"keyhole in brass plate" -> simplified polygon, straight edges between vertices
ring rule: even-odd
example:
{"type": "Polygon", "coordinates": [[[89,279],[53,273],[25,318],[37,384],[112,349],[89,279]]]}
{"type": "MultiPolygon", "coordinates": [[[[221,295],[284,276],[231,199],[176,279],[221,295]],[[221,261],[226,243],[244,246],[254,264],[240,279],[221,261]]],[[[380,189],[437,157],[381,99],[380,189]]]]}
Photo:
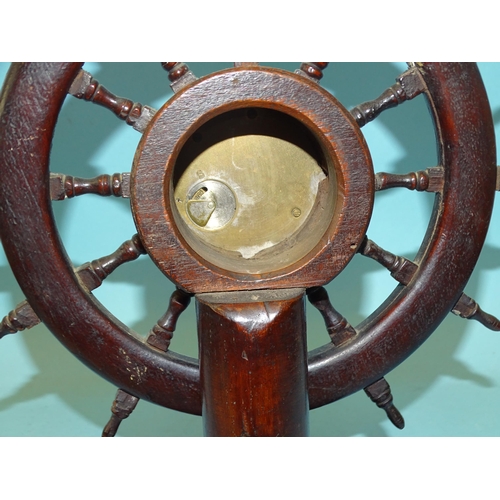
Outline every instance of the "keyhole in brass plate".
{"type": "Polygon", "coordinates": [[[207,229],[218,229],[223,227],[233,218],[236,208],[236,201],[234,195],[229,187],[221,181],[213,180],[206,180],[196,184],[188,191],[186,209],[191,220],[200,227],[207,229]]]}

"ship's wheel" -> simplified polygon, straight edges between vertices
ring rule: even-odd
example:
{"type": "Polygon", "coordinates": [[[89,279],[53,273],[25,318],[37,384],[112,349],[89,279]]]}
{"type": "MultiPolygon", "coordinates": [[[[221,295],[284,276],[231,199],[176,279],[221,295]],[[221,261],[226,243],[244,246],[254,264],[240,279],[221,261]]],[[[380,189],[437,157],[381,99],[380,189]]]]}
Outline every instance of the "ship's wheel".
{"type": "Polygon", "coordinates": [[[122,418],[128,417],[140,399],[187,413],[203,415],[206,435],[308,435],[308,410],[328,404],[363,389],[400,429],[405,426],[384,376],[418,348],[450,312],[478,320],[490,328],[500,330],[497,319],[483,312],[463,291],[481,251],[491,215],[497,176],[495,138],[488,100],[476,64],[412,63],[381,96],[348,109],[320,85],[327,63],[303,63],[294,73],[250,63],[236,63],[234,67],[198,78],[182,63],[164,63],[175,94],[159,110],[113,95],[77,63],[13,64],[4,85],[0,106],[0,232],[6,254],[27,299],[2,320],[1,336],[44,323],[76,357],[119,388],[104,435],[114,435],[122,418]],[[104,106],[142,134],[130,172],[85,179],[50,171],[50,147],[63,100],[72,96],[104,106]],[[129,198],[137,232],[112,254],[75,268],[63,248],[50,204],[88,193],[129,198]],[[361,128],[386,110],[413,99],[427,99],[438,146],[438,163],[405,175],[376,172],[361,128]],[[146,255],[176,287],[167,311],[144,338],[116,319],[91,293],[120,265],[146,255]],[[394,187],[434,193],[434,207],[425,237],[414,260],[397,256],[370,240],[369,227],[376,192],[394,187]],[[400,283],[381,306],[358,325],[352,325],[332,304],[324,286],[336,278],[356,255],[375,259],[400,283]],[[196,296],[200,357],[196,360],[169,350],[177,318],[196,296]],[[330,340],[325,346],[306,353],[304,297],[322,313],[330,340]]]}

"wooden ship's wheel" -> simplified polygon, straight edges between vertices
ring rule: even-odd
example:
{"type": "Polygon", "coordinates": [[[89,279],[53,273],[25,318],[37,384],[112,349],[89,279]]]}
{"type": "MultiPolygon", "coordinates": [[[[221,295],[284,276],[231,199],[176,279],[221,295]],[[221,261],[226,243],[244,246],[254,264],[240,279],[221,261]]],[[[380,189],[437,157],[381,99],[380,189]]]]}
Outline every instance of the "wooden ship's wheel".
{"type": "Polygon", "coordinates": [[[207,436],[307,436],[309,410],[329,404],[362,389],[400,429],[405,421],[395,406],[385,375],[412,354],[451,312],[499,331],[500,323],[463,292],[478,258],[487,233],[497,182],[495,139],[489,103],[477,66],[469,63],[414,63],[380,96],[348,110],[319,84],[328,63],[303,63],[294,73],[247,62],[197,79],[184,63],[163,63],[175,95],[158,110],[112,94],[77,63],[12,64],[0,99],[0,234],[9,262],[27,299],[2,319],[0,337],[43,323],[78,359],[119,388],[103,436],[113,436],[141,399],[179,411],[202,416],[207,436]],[[50,149],[58,115],[68,95],[104,106],[142,134],[130,172],[86,179],[50,171],[50,149]],[[110,255],[74,267],[57,234],[51,203],[89,193],[129,198],[137,232],[110,255]],[[417,97],[428,101],[438,147],[438,164],[406,175],[376,172],[361,128],[384,111],[417,97]],[[146,254],[176,287],[167,310],[145,338],[128,328],[104,308],[91,293],[119,266],[146,254]],[[414,260],[392,254],[368,238],[375,192],[396,187],[435,193],[434,207],[425,237],[414,260]],[[330,301],[325,285],[336,278],[357,254],[373,259],[389,270],[399,284],[382,305],[359,325],[351,325],[330,301]],[[169,350],[176,322],[193,297],[196,301],[199,343],[199,360],[169,350]],[[330,342],[322,347],[306,352],[305,298],[323,315],[330,342]]]}

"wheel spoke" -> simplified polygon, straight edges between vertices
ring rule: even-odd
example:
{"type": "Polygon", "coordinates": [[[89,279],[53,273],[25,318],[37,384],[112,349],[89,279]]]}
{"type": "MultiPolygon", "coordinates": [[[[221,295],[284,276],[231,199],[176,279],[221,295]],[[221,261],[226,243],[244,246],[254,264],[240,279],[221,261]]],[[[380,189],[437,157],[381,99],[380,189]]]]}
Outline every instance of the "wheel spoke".
{"type": "Polygon", "coordinates": [[[140,399],[132,395],[121,389],[118,389],[116,396],[111,408],[112,414],[102,433],[102,437],[114,437],[122,420],[128,417],[136,407],[140,399]]]}
{"type": "Polygon", "coordinates": [[[400,412],[393,404],[393,398],[390,387],[385,378],[382,378],[363,389],[368,396],[377,406],[385,411],[390,421],[399,429],[403,429],[405,425],[404,419],[400,412]]]}
{"type": "MultiPolygon", "coordinates": [[[[75,271],[81,281],[89,292],[95,289],[101,285],[104,279],[123,263],[132,261],[136,259],[141,255],[146,253],[137,234],[132,239],[125,242],[114,252],[111,254],[78,267],[75,271]]],[[[6,335],[32,328],[41,322],[29,303],[25,300],[19,304],[3,318],[0,324],[0,339],[6,335]]]]}
{"type": "Polygon", "coordinates": [[[463,293],[455,305],[452,310],[453,313],[465,319],[472,319],[477,321],[487,328],[494,331],[500,331],[500,320],[488,313],[484,312],[475,300],[463,293]]]}
{"type": "Polygon", "coordinates": [[[318,309],[324,319],[327,330],[332,342],[335,346],[339,346],[356,336],[356,331],[348,322],[332,305],[325,287],[316,287],[307,290],[307,296],[312,305],[318,309]]]}
{"type": "Polygon", "coordinates": [[[137,234],[130,239],[124,242],[116,251],[109,255],[92,261],[79,266],[76,270],[78,276],[89,292],[100,286],[103,280],[109,276],[114,270],[123,264],[137,259],[141,255],[146,253],[137,234]]]}
{"type": "Polygon", "coordinates": [[[124,120],[136,130],[142,133],[156,112],[156,110],[152,108],[122,97],[118,97],[105,88],[86,71],[81,69],[70,88],[69,93],[77,98],[92,102],[105,107],[110,110],[119,118],[124,120]]]}
{"type": "MultiPolygon", "coordinates": [[[[393,254],[383,249],[367,238],[366,237],[359,249],[359,253],[373,259],[385,267],[391,272],[391,276],[404,285],[408,284],[415,273],[419,269],[417,265],[408,259],[393,254]]],[[[385,379],[381,378],[363,390],[377,406],[385,411],[390,421],[399,429],[403,429],[405,424],[404,419],[401,414],[394,405],[390,387],[385,379]]]]}
{"type": "Polygon", "coordinates": [[[28,302],[25,300],[19,304],[5,316],[0,324],[0,339],[9,334],[13,334],[26,329],[29,329],[39,324],[40,320],[28,302]]]}
{"type": "MultiPolygon", "coordinates": [[[[332,276],[322,272],[331,261],[358,251],[384,265],[401,284],[385,303],[355,330],[332,306],[324,289],[308,289],[312,302],[321,312],[334,345],[317,350],[308,357],[311,408],[329,403],[364,387],[369,397],[389,414],[393,406],[390,388],[382,377],[401,362],[428,337],[449,311],[499,327],[497,319],[485,314],[471,298],[461,294],[477,259],[486,234],[493,201],[494,137],[490,110],[477,69],[471,65],[424,63],[401,76],[398,83],[380,97],[353,110],[355,140],[362,137],[358,129],[384,111],[424,91],[428,96],[437,139],[438,154],[447,178],[436,201],[427,233],[414,262],[381,249],[366,238],[360,246],[371,212],[373,197],[373,173],[368,160],[369,174],[363,190],[350,185],[357,175],[338,175],[338,197],[330,197],[336,205],[318,204],[328,214],[349,215],[350,204],[342,211],[339,202],[353,194],[354,203],[369,201],[366,219],[358,231],[329,221],[328,232],[320,227],[318,237],[325,250],[314,263],[309,249],[295,259],[302,275],[290,265],[264,270],[265,274],[249,271],[251,278],[240,279],[237,272],[217,273],[218,261],[201,270],[206,258],[195,249],[192,256],[187,250],[180,259],[156,258],[155,248],[192,247],[175,231],[178,220],[163,220],[157,206],[164,208],[165,172],[173,173],[173,161],[195,125],[211,119],[220,108],[221,102],[206,103],[205,78],[185,86],[166,108],[187,121],[172,140],[163,142],[164,125],[148,144],[144,141],[136,154],[145,160],[146,172],[152,157],[167,151],[168,159],[162,159],[156,183],[145,173],[143,183],[135,183],[147,202],[144,226],[138,227],[145,246],[157,263],[165,263],[165,274],[193,293],[202,279],[205,287],[223,290],[214,280],[224,273],[224,289],[267,287],[267,274],[271,288],[282,288],[299,275],[303,288],[315,287],[336,276],[345,266],[331,266],[332,276]],[[198,107],[181,106],[192,90],[203,112],[184,116],[184,112],[198,107]],[[149,205],[150,186],[158,186],[160,205],[149,205]],[[333,246],[329,228],[336,229],[342,247],[333,246]],[[177,268],[186,268],[191,265],[186,279],[177,279],[177,268]],[[146,228],[157,214],[159,222],[151,235],[146,228]],[[467,224],[471,214],[475,215],[476,224],[467,224]],[[428,90],[419,78],[424,76],[428,90]]],[[[158,349],[137,342],[113,316],[89,300],[86,291],[98,286],[117,266],[145,252],[140,240],[105,258],[74,269],[59,242],[47,193],[48,155],[56,121],[64,97],[81,65],[19,65],[10,72],[2,99],[6,112],[1,115],[7,126],[1,127],[3,188],[1,192],[2,238],[8,242],[7,250],[31,302],[60,340],[95,370],[119,386],[112,422],[103,434],[114,435],[122,418],[120,401],[130,395],[132,402],[123,406],[132,410],[140,397],[176,409],[201,412],[204,391],[196,361],[167,352],[178,315],[171,300],[170,308],[151,331],[148,340],[153,347],[157,336],[163,347],[158,349]],[[93,339],[81,334],[81,315],[104,340],[97,357],[93,339]],[[126,357],[126,363],[115,363],[118,351],[126,357]],[[130,374],[147,366],[137,379],[130,374]],[[27,141],[27,122],[32,130],[27,141]],[[6,161],[7,150],[13,161],[6,161]]],[[[304,89],[314,93],[316,85],[295,74],[280,88],[279,81],[260,97],[278,110],[287,107],[294,118],[304,117],[308,130],[334,144],[325,158],[338,174],[341,156],[360,146],[362,160],[370,157],[362,142],[333,143],[329,138],[336,122],[327,130],[318,105],[305,106],[305,101],[316,102],[313,95],[285,92],[299,81],[304,89]]],[[[143,107],[110,94],[90,77],[88,85],[80,84],[81,98],[100,103],[131,124],[143,114],[143,107]]],[[[417,171],[398,178],[382,173],[377,180],[380,190],[398,186],[427,191],[431,180],[417,171]]],[[[229,107],[245,107],[248,98],[254,106],[251,81],[223,103],[229,107]]],[[[220,74],[215,76],[216,90],[228,91],[237,76],[278,75],[267,71],[228,71],[228,86],[220,87],[220,74]]],[[[332,105],[332,110],[339,114],[338,125],[354,126],[353,116],[344,117],[344,109],[332,105]]],[[[186,71],[172,62],[178,91],[186,71]]],[[[108,192],[97,180],[86,192],[108,192]]],[[[20,325],[20,312],[15,310],[8,322],[20,325]]],[[[158,113],[143,133],[148,134],[159,117],[158,113]]],[[[68,196],[59,185],[60,196],[68,196]]],[[[138,202],[133,215],[143,206],[138,202]]],[[[67,189],[74,197],[74,185],[67,189]]],[[[174,121],[165,120],[167,129],[174,121]]]]}
{"type": "Polygon", "coordinates": [[[411,280],[418,268],[417,264],[403,257],[397,256],[381,248],[371,240],[367,238],[365,238],[358,251],[362,255],[366,256],[378,262],[391,272],[391,276],[403,285],[407,285],[411,280]]]}
{"type": "Polygon", "coordinates": [[[187,85],[197,80],[197,78],[188,67],[185,63],[179,62],[162,62],[161,65],[168,73],[169,80],[172,82],[170,86],[175,94],[176,93],[187,85]]]}
{"type": "Polygon", "coordinates": [[[50,191],[52,200],[57,201],[85,194],[96,194],[102,196],[110,196],[130,198],[130,173],[115,173],[111,175],[105,174],[97,176],[93,178],[80,178],[58,173],[54,173],[50,175],[50,191]]]}
{"type": "Polygon", "coordinates": [[[303,62],[300,67],[300,68],[295,71],[295,73],[306,77],[319,84],[319,80],[323,77],[323,70],[327,67],[328,63],[326,62],[303,62]]]}
{"type": "Polygon", "coordinates": [[[375,175],[375,190],[380,191],[397,187],[403,187],[411,190],[433,192],[441,192],[444,184],[444,169],[441,167],[432,167],[423,171],[411,172],[407,174],[396,174],[380,172],[375,175]]]}
{"type": "MultiPolygon", "coordinates": [[[[407,285],[411,280],[418,268],[418,265],[408,259],[393,254],[383,249],[370,240],[366,238],[360,247],[359,253],[375,260],[384,266],[391,272],[391,276],[403,285],[407,285]]],[[[494,331],[500,331],[500,320],[488,313],[484,312],[476,301],[463,292],[451,311],[452,313],[464,319],[472,319],[477,321],[487,328],[494,331]]]]}
{"type": "MultiPolygon", "coordinates": [[[[118,266],[136,259],[141,255],[146,253],[139,239],[137,233],[133,238],[121,244],[119,248],[111,254],[89,262],[78,267],[75,271],[79,279],[85,286],[89,292],[95,289],[102,284],[103,280],[109,276],[118,266]]],[[[0,324],[0,339],[6,335],[18,332],[32,328],[40,323],[40,319],[28,302],[24,300],[5,316],[0,324]]]]}
{"type": "Polygon", "coordinates": [[[181,314],[188,306],[191,299],[191,295],[185,292],[180,289],[176,289],[171,296],[168,308],[165,314],[160,318],[155,326],[151,330],[147,339],[147,343],[165,352],[168,350],[176,325],[178,319],[181,314]]]}
{"type": "Polygon", "coordinates": [[[412,99],[426,90],[426,86],[418,69],[414,67],[400,75],[397,79],[397,83],[390,87],[385,91],[375,100],[365,102],[353,108],[350,112],[360,127],[373,120],[381,113],[386,110],[394,107],[405,101],[412,99]]]}

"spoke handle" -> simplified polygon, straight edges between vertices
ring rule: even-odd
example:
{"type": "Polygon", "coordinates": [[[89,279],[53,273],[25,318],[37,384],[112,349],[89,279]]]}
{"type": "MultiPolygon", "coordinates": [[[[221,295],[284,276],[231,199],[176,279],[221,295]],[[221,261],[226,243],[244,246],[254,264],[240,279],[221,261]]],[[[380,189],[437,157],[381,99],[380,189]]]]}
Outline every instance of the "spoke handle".
{"type": "Polygon", "coordinates": [[[129,99],[118,97],[103,86],[89,73],[84,70],[80,70],[69,90],[70,94],[79,99],[92,102],[108,109],[113,112],[116,116],[124,121],[140,132],[144,132],[149,122],[156,112],[156,110],[148,106],[144,106],[129,99]]]}
{"type": "Polygon", "coordinates": [[[111,175],[105,174],[90,178],[83,178],[57,173],[50,174],[50,192],[52,201],[58,201],[86,194],[94,194],[102,196],[110,196],[130,198],[130,173],[115,173],[111,175]]]}

